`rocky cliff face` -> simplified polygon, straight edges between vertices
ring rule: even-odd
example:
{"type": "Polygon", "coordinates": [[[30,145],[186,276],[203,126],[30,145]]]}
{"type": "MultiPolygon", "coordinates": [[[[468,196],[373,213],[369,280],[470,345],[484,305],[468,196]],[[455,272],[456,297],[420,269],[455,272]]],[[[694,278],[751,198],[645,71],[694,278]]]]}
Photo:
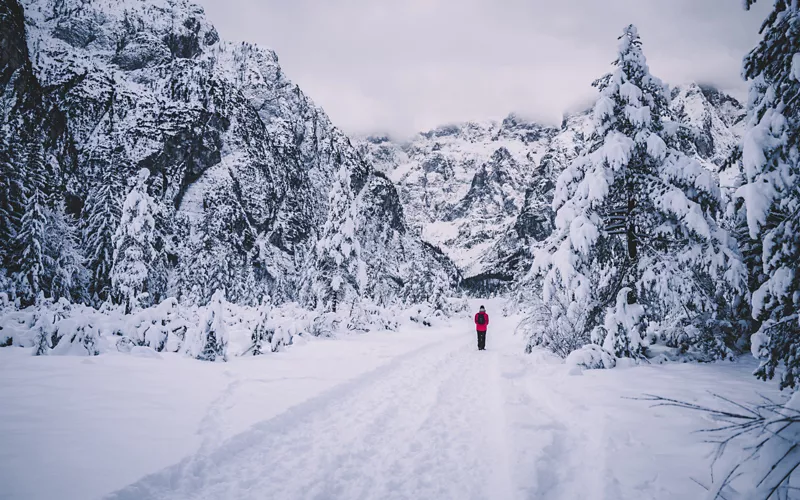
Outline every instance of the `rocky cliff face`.
{"type": "Polygon", "coordinates": [[[0,0],[11,15],[3,20],[3,68],[4,102],[16,103],[18,115],[33,122],[50,124],[48,151],[56,153],[62,173],[59,190],[70,202],[72,215],[81,218],[82,205],[92,190],[109,172],[122,185],[142,167],[152,172],[147,189],[160,205],[160,242],[170,259],[167,293],[203,303],[214,292],[213,287],[227,288],[230,300],[250,302],[267,293],[277,300],[297,300],[300,281],[314,279],[316,265],[312,253],[331,214],[329,194],[336,174],[343,168],[349,177],[347,198],[361,218],[359,236],[370,239],[362,244],[370,289],[390,290],[394,296],[406,296],[410,283],[422,280],[445,288],[453,286],[458,274],[450,262],[407,232],[402,207],[392,183],[366,163],[350,141],[306,95],[283,74],[275,52],[254,45],[223,42],[200,8],[185,0],[22,0],[25,14],[15,0],[0,0]],[[376,267],[389,265],[397,272],[390,286],[382,284],[376,267]],[[425,272],[412,271],[409,259],[425,264],[425,272]],[[40,114],[54,119],[31,119],[40,114]],[[384,240],[371,239],[378,232],[384,240]]]}
{"type": "Polygon", "coordinates": [[[426,240],[444,250],[468,276],[482,273],[481,257],[499,239],[514,228],[516,218],[524,206],[526,189],[533,181],[538,164],[556,130],[511,115],[501,122],[472,123],[446,126],[420,134],[409,142],[396,143],[385,137],[369,137],[359,141],[359,147],[378,169],[387,173],[397,186],[411,227],[426,240]]]}
{"type": "Polygon", "coordinates": [[[746,110],[736,99],[711,87],[694,84],[673,88],[671,105],[675,118],[686,126],[689,132],[683,146],[684,151],[693,156],[709,170],[719,173],[721,185],[725,188],[733,186],[737,172],[733,169],[725,169],[726,164],[740,143],[745,129],[745,120],[746,110]]]}

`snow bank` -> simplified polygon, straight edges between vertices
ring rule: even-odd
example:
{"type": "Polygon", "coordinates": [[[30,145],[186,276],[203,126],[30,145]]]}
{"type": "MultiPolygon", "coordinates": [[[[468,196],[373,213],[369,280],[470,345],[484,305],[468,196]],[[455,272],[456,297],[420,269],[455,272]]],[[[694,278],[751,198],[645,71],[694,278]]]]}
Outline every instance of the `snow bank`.
{"type": "Polygon", "coordinates": [[[129,353],[136,356],[143,356],[145,352],[159,353],[168,352],[210,360],[208,348],[217,354],[212,358],[222,360],[231,356],[252,355],[257,327],[261,322],[264,330],[272,333],[258,341],[270,343],[267,351],[275,352],[286,346],[302,341],[302,337],[336,337],[341,335],[398,329],[402,324],[415,323],[429,327],[445,322],[454,312],[464,310],[463,299],[438,298],[431,304],[426,303],[403,309],[396,307],[381,307],[366,301],[342,308],[336,313],[321,313],[303,308],[297,302],[275,306],[250,307],[229,303],[221,297],[204,307],[182,305],[172,297],[155,306],[125,314],[123,308],[105,305],[98,309],[61,300],[57,302],[42,300],[38,305],[19,310],[7,303],[0,308],[0,346],[25,348],[37,355],[64,355],[95,356],[111,352],[129,353]]]}
{"type": "Polygon", "coordinates": [[[615,356],[598,345],[590,344],[574,351],[567,356],[565,362],[568,366],[586,369],[599,369],[614,368],[617,363],[615,356]]]}

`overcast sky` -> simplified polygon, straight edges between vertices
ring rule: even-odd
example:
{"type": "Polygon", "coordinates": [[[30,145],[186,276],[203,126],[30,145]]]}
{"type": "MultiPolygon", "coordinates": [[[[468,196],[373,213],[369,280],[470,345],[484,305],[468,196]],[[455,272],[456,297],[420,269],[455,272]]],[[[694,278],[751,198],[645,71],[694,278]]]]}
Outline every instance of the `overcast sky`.
{"type": "Polygon", "coordinates": [[[607,72],[615,55],[617,38],[626,24],[637,24],[652,73],[673,85],[697,80],[743,96],[745,85],[740,79],[741,57],[758,42],[758,28],[772,2],[762,0],[751,12],[743,11],[742,0],[199,0],[223,37],[233,41],[246,40],[274,48],[287,75],[328,112],[335,124],[351,134],[387,132],[400,136],[454,122],[500,118],[512,111],[550,124],[559,123],[563,112],[581,106],[591,99],[591,82],[607,72]]]}

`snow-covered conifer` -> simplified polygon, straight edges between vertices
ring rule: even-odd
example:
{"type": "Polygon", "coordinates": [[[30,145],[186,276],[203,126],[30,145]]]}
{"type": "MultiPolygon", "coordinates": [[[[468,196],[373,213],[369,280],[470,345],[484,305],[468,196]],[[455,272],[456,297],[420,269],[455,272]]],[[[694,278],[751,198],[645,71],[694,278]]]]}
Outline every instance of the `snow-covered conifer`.
{"type": "Polygon", "coordinates": [[[204,212],[201,220],[194,228],[190,239],[191,243],[183,254],[176,274],[177,284],[176,288],[182,291],[182,301],[191,303],[206,304],[217,289],[225,289],[228,300],[235,303],[257,305],[259,292],[262,292],[255,280],[252,259],[257,250],[253,250],[256,245],[256,231],[249,223],[246,215],[239,206],[229,200],[231,193],[221,190],[217,192],[208,193],[203,200],[204,212]]]}
{"type": "Polygon", "coordinates": [[[46,278],[45,266],[47,262],[45,247],[48,214],[44,189],[44,153],[40,143],[32,141],[25,144],[27,156],[18,185],[24,201],[19,218],[19,227],[12,246],[12,258],[9,266],[15,271],[17,293],[24,302],[31,302],[43,290],[46,278]]]}
{"type": "Polygon", "coordinates": [[[46,241],[45,254],[47,261],[46,269],[49,294],[54,300],[66,298],[76,302],[82,302],[86,301],[89,278],[88,272],[85,267],[83,255],[80,253],[76,227],[70,216],[65,213],[63,203],[58,203],[55,207],[48,209],[48,217],[46,231],[46,241]]]}
{"type": "Polygon", "coordinates": [[[19,263],[16,275],[17,289],[18,294],[26,301],[30,301],[44,289],[47,285],[45,281],[46,277],[45,263],[46,263],[45,249],[47,218],[44,196],[38,188],[34,187],[27,198],[19,232],[16,236],[15,245],[19,250],[19,263]]]}
{"type": "Polygon", "coordinates": [[[160,251],[156,249],[156,239],[155,214],[159,210],[155,200],[148,194],[146,183],[150,175],[148,169],[142,169],[137,173],[133,186],[124,203],[120,223],[114,235],[113,265],[111,271],[112,300],[125,305],[127,313],[141,306],[147,306],[158,300],[157,290],[151,290],[151,285],[159,280],[158,276],[160,261],[163,257],[160,251]]]}
{"type": "Polygon", "coordinates": [[[438,316],[449,316],[453,313],[451,307],[443,293],[442,288],[437,288],[429,300],[433,313],[438,316]]]}
{"type": "MultiPolygon", "coordinates": [[[[544,274],[543,295],[546,303],[558,295],[564,311],[577,310],[588,311],[581,336],[601,325],[604,317],[618,319],[621,292],[627,288],[623,311],[635,311],[646,320],[679,317],[699,318],[704,313],[718,310],[718,300],[733,299],[734,291],[745,290],[746,277],[735,243],[715,222],[720,202],[719,185],[712,174],[673,146],[666,89],[661,81],[650,74],[636,27],[628,26],[621,37],[614,71],[595,82],[600,94],[594,108],[594,132],[585,151],[566,168],[558,178],[553,205],[556,215],[556,228],[542,251],[537,249],[534,270],[544,274]]],[[[629,338],[614,342],[619,354],[637,355],[642,338],[629,338]],[[622,348],[623,343],[636,349],[622,348]]],[[[638,329],[618,328],[620,322],[615,320],[616,330],[611,335],[639,335],[638,329]]]]}
{"type": "Polygon", "coordinates": [[[320,238],[316,245],[316,267],[313,271],[316,275],[310,278],[311,293],[310,302],[326,311],[336,311],[339,305],[349,303],[355,298],[360,297],[367,283],[366,267],[360,256],[360,244],[356,238],[358,218],[356,213],[355,198],[350,182],[350,174],[344,164],[336,174],[329,199],[329,214],[320,238]]]}
{"type": "Polygon", "coordinates": [[[252,345],[251,349],[253,356],[262,355],[265,349],[273,350],[272,342],[275,331],[271,323],[271,305],[268,298],[265,298],[259,308],[259,319],[251,335],[252,345]]]}
{"type": "Polygon", "coordinates": [[[210,302],[207,307],[207,313],[205,319],[201,325],[203,346],[202,351],[195,357],[199,360],[210,361],[227,361],[228,334],[225,322],[225,296],[223,290],[217,290],[212,297],[210,302]]]}
{"type": "MultiPolygon", "coordinates": [[[[618,357],[633,358],[640,358],[644,356],[645,345],[642,338],[641,321],[644,315],[644,308],[639,303],[630,303],[631,290],[626,287],[618,292],[615,307],[607,309],[603,327],[606,334],[602,344],[605,350],[614,354],[618,357]]],[[[597,336],[595,331],[592,336],[597,336]]]]}
{"type": "Polygon", "coordinates": [[[55,332],[55,324],[56,320],[53,314],[47,308],[43,306],[44,301],[42,292],[37,295],[37,306],[41,306],[41,312],[33,326],[34,336],[34,345],[33,354],[37,356],[48,355],[53,346],[53,335],[55,332]]]}
{"type": "Polygon", "coordinates": [[[114,238],[121,216],[121,188],[116,185],[115,178],[111,171],[107,171],[103,176],[101,182],[94,186],[90,191],[83,210],[82,239],[84,253],[87,258],[87,267],[91,274],[91,281],[89,291],[90,295],[96,295],[100,301],[105,301],[109,295],[111,269],[113,265],[114,245],[114,238]]]}
{"type": "Polygon", "coordinates": [[[0,131],[0,265],[12,267],[13,247],[13,242],[19,229],[20,219],[25,207],[24,185],[20,174],[22,170],[16,163],[19,159],[10,145],[5,131],[0,131]]]}
{"type": "Polygon", "coordinates": [[[17,292],[24,301],[32,301],[35,296],[42,292],[56,300],[63,297],[79,301],[85,299],[86,275],[82,256],[78,250],[78,245],[73,220],[65,213],[63,202],[51,200],[49,204],[45,192],[47,186],[45,160],[42,144],[32,142],[28,147],[28,156],[25,168],[25,178],[21,180],[27,195],[19,229],[14,240],[14,247],[17,252],[17,262],[13,263],[16,270],[17,292]]]}
{"type": "MultiPolygon", "coordinates": [[[[797,271],[800,252],[800,7],[796,1],[776,0],[773,9],[762,26],[762,41],[744,60],[744,75],[751,82],[748,106],[749,129],[743,139],[742,162],[746,183],[737,190],[737,195],[744,199],[750,238],[761,242],[761,263],[764,275],[759,286],[752,294],[753,318],[763,321],[760,329],[752,338],[752,352],[763,360],[756,374],[763,379],[771,379],[782,362],[787,366],[781,375],[781,386],[796,388],[800,380],[800,358],[796,355],[800,345],[800,276],[797,271]]],[[[755,0],[746,0],[746,6],[753,4],[755,0]]]]}

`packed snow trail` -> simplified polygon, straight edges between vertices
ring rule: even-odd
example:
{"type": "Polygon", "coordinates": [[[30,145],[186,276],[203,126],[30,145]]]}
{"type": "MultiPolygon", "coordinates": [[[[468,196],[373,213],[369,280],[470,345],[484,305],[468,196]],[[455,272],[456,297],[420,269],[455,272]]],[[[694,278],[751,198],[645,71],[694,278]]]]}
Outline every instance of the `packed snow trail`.
{"type": "MultiPolygon", "coordinates": [[[[765,388],[752,380],[748,367],[680,365],[655,366],[588,372],[583,376],[568,376],[569,367],[543,353],[524,355],[520,339],[512,334],[516,319],[502,317],[500,304],[491,304],[487,351],[478,352],[471,317],[459,320],[458,327],[435,332],[436,339],[338,385],[279,414],[220,444],[212,428],[204,431],[210,437],[197,453],[179,463],[144,478],[108,497],[113,500],[240,499],[488,499],[595,500],[696,498],[704,493],[694,481],[708,482],[708,445],[692,433],[705,425],[697,416],[674,411],[649,409],[644,403],[623,398],[654,391],[678,398],[695,399],[710,387],[724,395],[741,394],[743,387],[765,388]]],[[[216,414],[227,398],[214,402],[202,427],[214,427],[216,414]]]]}
{"type": "MultiPolygon", "coordinates": [[[[150,476],[110,496],[115,499],[220,498],[254,499],[329,498],[463,498],[513,498],[515,493],[509,473],[509,439],[505,422],[499,353],[491,351],[492,341],[488,340],[488,351],[476,352],[474,335],[466,332],[396,358],[388,364],[256,426],[207,454],[201,453],[163,471],[150,476]]],[[[498,321],[494,329],[502,329],[503,321],[498,321]]]]}

